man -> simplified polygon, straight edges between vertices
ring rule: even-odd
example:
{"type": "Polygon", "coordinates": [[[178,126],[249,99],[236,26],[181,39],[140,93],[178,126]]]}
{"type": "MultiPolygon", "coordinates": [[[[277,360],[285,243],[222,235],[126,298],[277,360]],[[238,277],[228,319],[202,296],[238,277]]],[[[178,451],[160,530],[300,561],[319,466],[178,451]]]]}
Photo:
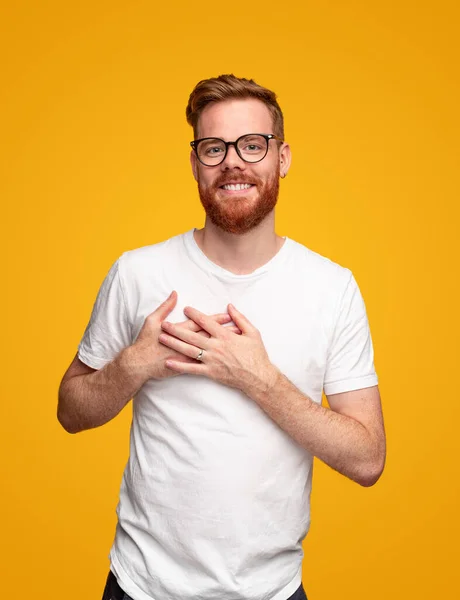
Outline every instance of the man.
{"type": "Polygon", "coordinates": [[[364,302],[351,271],[275,232],[274,212],[280,181],[288,173],[291,157],[289,145],[284,142],[283,117],[274,93],[249,80],[226,75],[199,82],[191,94],[186,113],[194,132],[190,162],[206,214],[205,226],[160,243],[126,252],[114,263],[102,285],[76,356],[60,383],[58,417],[65,430],[73,433],[107,423],[134,397],[129,459],[121,484],[117,526],[103,599],[164,600],[306,600],[301,580],[302,542],[309,529],[313,455],[364,487],[376,483],[384,467],[386,447],[378,384],[373,361],[373,349],[364,302]],[[323,389],[331,409],[320,406],[323,389]]]}

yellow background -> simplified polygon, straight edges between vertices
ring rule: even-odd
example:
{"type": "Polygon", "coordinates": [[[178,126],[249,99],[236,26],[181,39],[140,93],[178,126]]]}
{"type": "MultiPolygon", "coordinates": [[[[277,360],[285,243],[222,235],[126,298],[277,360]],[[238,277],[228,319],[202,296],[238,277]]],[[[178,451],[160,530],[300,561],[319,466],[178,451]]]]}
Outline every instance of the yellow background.
{"type": "Polygon", "coordinates": [[[128,454],[131,403],[112,423],[74,436],[65,432],[56,420],[57,389],[86,326],[99,287],[111,264],[125,250],[154,243],[204,223],[203,214],[188,162],[190,131],[184,115],[189,93],[198,80],[228,72],[254,79],[278,93],[293,154],[292,169],[282,185],[277,214],[277,231],[353,270],[365,298],[374,344],[388,443],[387,465],[377,485],[364,489],[315,459],[311,529],[304,543],[303,581],[309,600],[383,600],[453,598],[458,594],[459,493],[458,294],[458,142],[459,138],[458,17],[454,2],[272,2],[85,2],[11,2],[1,7],[1,128],[2,318],[0,556],[1,596],[10,599],[100,599],[109,567],[108,554],[114,535],[119,486],[128,454]]]}

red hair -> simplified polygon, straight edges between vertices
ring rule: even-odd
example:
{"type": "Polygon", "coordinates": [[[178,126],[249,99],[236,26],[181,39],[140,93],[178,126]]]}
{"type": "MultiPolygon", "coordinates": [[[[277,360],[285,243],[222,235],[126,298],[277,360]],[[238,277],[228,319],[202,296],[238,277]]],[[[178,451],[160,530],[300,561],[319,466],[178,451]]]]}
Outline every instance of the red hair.
{"type": "Polygon", "coordinates": [[[186,111],[187,122],[193,127],[194,135],[197,138],[197,133],[199,117],[206,106],[212,102],[219,102],[231,99],[239,99],[254,98],[263,102],[267,107],[271,113],[273,125],[273,133],[284,141],[284,123],[283,114],[276,98],[276,94],[272,91],[259,85],[252,79],[239,78],[232,74],[224,74],[217,77],[200,81],[195,87],[190,95],[186,111]]]}

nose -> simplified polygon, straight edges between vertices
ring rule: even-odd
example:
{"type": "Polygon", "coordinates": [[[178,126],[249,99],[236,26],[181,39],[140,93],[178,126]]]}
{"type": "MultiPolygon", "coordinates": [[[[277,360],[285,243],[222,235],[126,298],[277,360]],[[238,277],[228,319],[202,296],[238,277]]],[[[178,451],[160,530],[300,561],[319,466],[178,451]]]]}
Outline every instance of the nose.
{"type": "Polygon", "coordinates": [[[229,145],[228,150],[226,156],[224,160],[221,164],[221,170],[225,171],[226,170],[236,168],[243,170],[245,169],[245,163],[239,156],[234,145],[229,145]]]}

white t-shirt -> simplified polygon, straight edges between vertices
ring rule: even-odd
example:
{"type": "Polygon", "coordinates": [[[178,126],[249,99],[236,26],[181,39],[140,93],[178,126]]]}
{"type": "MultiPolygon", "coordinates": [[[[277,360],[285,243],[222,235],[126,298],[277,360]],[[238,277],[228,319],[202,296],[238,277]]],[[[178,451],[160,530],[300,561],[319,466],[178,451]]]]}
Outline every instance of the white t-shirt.
{"type": "MultiPolygon", "coordinates": [[[[184,374],[162,380],[148,380],[134,397],[130,438],[130,454],[121,483],[116,534],[109,556],[112,570],[125,592],[135,600],[287,600],[301,584],[303,552],[302,543],[309,529],[313,456],[278,426],[255,402],[238,390],[201,376],[184,374]]],[[[98,370],[135,341],[147,315],[152,312],[176,289],[179,301],[167,320],[174,322],[184,321],[183,307],[190,305],[207,314],[226,312],[228,303],[233,303],[259,330],[271,361],[304,393],[320,405],[323,388],[326,395],[377,385],[371,336],[364,302],[352,272],[287,237],[280,251],[268,262],[248,275],[236,275],[211,262],[196,244],[192,230],[165,241],[125,252],[112,266],[99,291],[91,317],[78,348],[79,360],[98,370]]]]}

